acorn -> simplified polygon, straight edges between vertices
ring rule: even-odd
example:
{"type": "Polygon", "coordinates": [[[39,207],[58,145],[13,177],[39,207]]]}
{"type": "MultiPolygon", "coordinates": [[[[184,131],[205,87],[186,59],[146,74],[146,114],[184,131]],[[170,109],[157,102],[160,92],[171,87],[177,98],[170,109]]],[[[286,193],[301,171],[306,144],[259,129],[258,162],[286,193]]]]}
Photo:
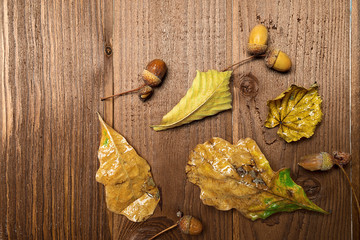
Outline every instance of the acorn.
{"type": "Polygon", "coordinates": [[[265,57],[265,62],[266,66],[280,72],[285,72],[289,71],[292,65],[291,61],[287,54],[283,52],[278,49],[267,50],[268,48],[268,29],[264,25],[258,24],[251,30],[247,46],[247,50],[251,56],[231,65],[223,70],[221,71],[226,71],[233,67],[241,65],[248,61],[262,57],[265,57]]]}
{"type": "Polygon", "coordinates": [[[153,87],[159,86],[161,84],[162,80],[165,75],[167,71],[167,67],[164,61],[160,59],[154,59],[147,65],[142,74],[143,79],[146,85],[153,87]]]}
{"type": "Polygon", "coordinates": [[[357,209],[360,216],[360,204],[355,190],[348,175],[343,167],[351,160],[351,155],[347,153],[335,151],[331,154],[323,152],[317,154],[313,154],[301,157],[298,165],[308,170],[313,171],[319,170],[326,171],[330,169],[335,165],[339,167],[345,176],[348,183],[352,190],[355,201],[353,202],[357,209]]]}
{"type": "Polygon", "coordinates": [[[139,96],[139,97],[142,101],[146,101],[149,97],[150,98],[153,93],[153,88],[147,85],[143,87],[139,90],[138,94],[139,96]]]}
{"type": "Polygon", "coordinates": [[[138,92],[140,99],[144,101],[151,97],[151,96],[153,92],[153,87],[156,87],[160,85],[167,71],[167,67],[164,61],[160,59],[155,59],[148,63],[142,74],[142,77],[144,81],[144,84],[137,88],[116,94],[109,96],[101,98],[101,101],[117,96],[118,96],[133,92],[138,92]]]}
{"type": "Polygon", "coordinates": [[[289,71],[292,65],[291,61],[287,54],[283,52],[278,49],[272,49],[267,52],[265,58],[265,62],[266,66],[280,72],[285,72],[289,71]]]}
{"type": "Polygon", "coordinates": [[[347,164],[350,160],[351,159],[351,155],[347,153],[334,151],[332,155],[326,152],[323,152],[316,154],[307,155],[300,158],[300,162],[297,164],[304,168],[311,171],[321,170],[322,171],[326,171],[332,168],[334,164],[343,166],[347,164]]]}
{"type": "Polygon", "coordinates": [[[193,235],[199,235],[202,231],[202,224],[198,219],[193,217],[189,215],[185,215],[180,219],[179,224],[178,224],[181,231],[186,234],[193,235]]]}
{"type": "Polygon", "coordinates": [[[265,53],[267,49],[268,35],[268,30],[264,25],[260,24],[258,25],[257,25],[251,30],[247,46],[247,51],[252,55],[260,55],[265,53]]]}
{"type": "Polygon", "coordinates": [[[324,171],[331,169],[333,165],[334,165],[333,160],[331,155],[325,152],[322,152],[318,154],[313,154],[301,157],[299,162],[298,165],[308,170],[313,171],[319,170],[324,171]]]}
{"type": "Polygon", "coordinates": [[[196,218],[192,216],[188,215],[183,216],[182,212],[178,211],[177,214],[178,217],[182,216],[178,222],[177,222],[171,226],[165,229],[153,236],[154,237],[149,238],[149,240],[152,240],[156,238],[160,235],[174,228],[179,227],[182,233],[192,235],[198,235],[202,232],[203,228],[202,223],[196,218]]]}

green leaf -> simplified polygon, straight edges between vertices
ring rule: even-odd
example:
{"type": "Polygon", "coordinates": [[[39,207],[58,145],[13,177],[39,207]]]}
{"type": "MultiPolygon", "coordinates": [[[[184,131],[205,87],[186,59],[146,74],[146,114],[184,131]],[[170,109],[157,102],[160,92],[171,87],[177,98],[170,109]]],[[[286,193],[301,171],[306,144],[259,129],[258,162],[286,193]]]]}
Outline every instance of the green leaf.
{"type": "Polygon", "coordinates": [[[232,98],[229,86],[229,82],[232,72],[232,71],[219,72],[215,70],[210,70],[207,72],[202,72],[198,71],[191,87],[177,105],[168,113],[164,116],[160,124],[151,126],[156,131],[166,130],[172,128],[198,120],[208,116],[214,115],[222,111],[227,110],[232,108],[231,101],[232,103],[232,98]]]}
{"type": "Polygon", "coordinates": [[[264,211],[254,215],[256,218],[259,217],[264,219],[276,212],[291,212],[300,209],[305,209],[327,214],[328,213],[316,205],[308,199],[305,192],[302,187],[296,184],[291,178],[290,173],[290,169],[280,169],[276,174],[273,180],[273,185],[270,191],[275,197],[268,200],[266,204],[268,206],[264,208],[264,211]],[[279,202],[278,198],[282,199],[279,202]]]}
{"type": "Polygon", "coordinates": [[[273,171],[265,157],[260,150],[255,141],[249,138],[241,139],[235,146],[220,138],[213,138],[204,144],[200,144],[191,152],[186,171],[189,181],[199,186],[201,190],[200,197],[204,204],[215,207],[220,210],[228,210],[235,208],[246,217],[252,220],[260,218],[264,219],[273,214],[279,212],[291,212],[299,209],[303,209],[315,211],[322,213],[327,213],[308,199],[304,190],[291,179],[289,169],[282,169],[277,172],[273,171]]]}

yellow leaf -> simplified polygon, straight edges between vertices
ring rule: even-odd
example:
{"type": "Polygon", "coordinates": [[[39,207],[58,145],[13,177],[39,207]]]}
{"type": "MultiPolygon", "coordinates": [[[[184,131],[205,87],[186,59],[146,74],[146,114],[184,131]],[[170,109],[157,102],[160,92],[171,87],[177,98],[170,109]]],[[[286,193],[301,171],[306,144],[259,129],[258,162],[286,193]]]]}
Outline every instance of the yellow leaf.
{"type": "Polygon", "coordinates": [[[154,182],[150,171],[150,167],[146,160],[140,157],[132,146],[127,142],[125,138],[105,123],[99,114],[99,118],[102,128],[102,135],[98,152],[98,157],[100,161],[100,166],[96,174],[96,180],[105,185],[106,201],[108,209],[113,212],[124,215],[130,220],[136,222],[144,221],[152,215],[160,199],[159,191],[154,182]]]}
{"type": "Polygon", "coordinates": [[[210,70],[207,72],[202,72],[198,71],[191,87],[177,105],[168,113],[164,116],[160,125],[151,126],[155,131],[159,131],[172,128],[198,120],[208,116],[214,115],[222,111],[232,108],[231,102],[233,101],[229,87],[229,81],[232,71],[220,72],[214,70],[210,70]]]}
{"type": "Polygon", "coordinates": [[[249,138],[241,139],[235,146],[220,138],[213,138],[204,144],[197,145],[195,149],[191,152],[186,170],[187,176],[189,181],[199,186],[201,190],[200,197],[204,204],[215,207],[220,210],[229,210],[234,208],[241,212],[244,216],[253,220],[260,218],[264,219],[273,214],[279,212],[290,212],[300,209],[305,209],[323,213],[327,213],[308,199],[303,189],[291,179],[289,169],[282,169],[277,172],[272,170],[267,160],[260,150],[255,141],[249,138]]]}
{"type": "Polygon", "coordinates": [[[318,86],[315,84],[309,89],[293,85],[275,99],[268,101],[269,113],[265,123],[265,127],[270,128],[274,128],[275,126],[280,125],[279,129],[277,133],[281,137],[287,142],[297,141],[303,137],[310,138],[314,133],[316,126],[322,119],[322,115],[321,106],[322,100],[317,91],[318,86]]]}

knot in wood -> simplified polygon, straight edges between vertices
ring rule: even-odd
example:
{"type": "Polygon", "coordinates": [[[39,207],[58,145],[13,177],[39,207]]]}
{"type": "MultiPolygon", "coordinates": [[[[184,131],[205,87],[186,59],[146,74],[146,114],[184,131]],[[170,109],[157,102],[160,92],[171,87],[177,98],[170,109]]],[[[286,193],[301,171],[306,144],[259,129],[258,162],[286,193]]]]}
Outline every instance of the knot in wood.
{"type": "Polygon", "coordinates": [[[261,221],[266,224],[266,225],[271,227],[272,226],[276,225],[280,223],[279,216],[280,215],[274,215],[271,217],[266,219],[262,219],[261,221]]]}
{"type": "Polygon", "coordinates": [[[317,198],[319,193],[321,189],[321,185],[319,181],[313,178],[307,178],[299,181],[300,184],[303,188],[305,192],[309,199],[313,200],[313,199],[317,198]]]}
{"type": "Polygon", "coordinates": [[[111,46],[105,46],[105,53],[109,58],[112,54],[112,50],[111,46]]]}
{"type": "Polygon", "coordinates": [[[242,76],[240,80],[240,84],[239,87],[242,95],[246,96],[247,97],[253,98],[257,95],[259,87],[258,86],[258,80],[252,73],[248,73],[248,74],[242,76]]]}

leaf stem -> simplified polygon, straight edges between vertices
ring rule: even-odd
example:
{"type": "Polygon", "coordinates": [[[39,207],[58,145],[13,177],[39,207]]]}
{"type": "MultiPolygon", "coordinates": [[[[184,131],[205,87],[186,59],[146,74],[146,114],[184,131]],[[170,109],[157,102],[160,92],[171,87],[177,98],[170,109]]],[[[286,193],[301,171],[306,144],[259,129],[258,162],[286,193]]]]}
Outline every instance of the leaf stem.
{"type": "Polygon", "coordinates": [[[232,65],[228,67],[223,70],[222,71],[222,72],[226,71],[235,66],[240,65],[241,65],[246,62],[251,60],[256,57],[265,57],[265,53],[264,55],[253,55],[238,62],[233,64],[232,65]]]}
{"type": "Polygon", "coordinates": [[[137,88],[123,92],[109,96],[101,98],[101,101],[103,101],[107,99],[111,98],[125,94],[137,91],[141,89],[142,87],[146,86],[145,82],[144,84],[137,88]]]}
{"type": "Polygon", "coordinates": [[[150,238],[147,240],[152,240],[154,239],[163,233],[168,231],[178,226],[179,221],[177,222],[173,225],[163,230],[150,238]]]}
{"type": "Polygon", "coordinates": [[[355,202],[359,215],[360,218],[360,208],[359,201],[358,199],[355,191],[348,175],[344,169],[341,165],[342,164],[335,163],[342,171],[346,177],[346,178],[348,182],[351,187],[355,200],[356,204],[355,202]]]}

